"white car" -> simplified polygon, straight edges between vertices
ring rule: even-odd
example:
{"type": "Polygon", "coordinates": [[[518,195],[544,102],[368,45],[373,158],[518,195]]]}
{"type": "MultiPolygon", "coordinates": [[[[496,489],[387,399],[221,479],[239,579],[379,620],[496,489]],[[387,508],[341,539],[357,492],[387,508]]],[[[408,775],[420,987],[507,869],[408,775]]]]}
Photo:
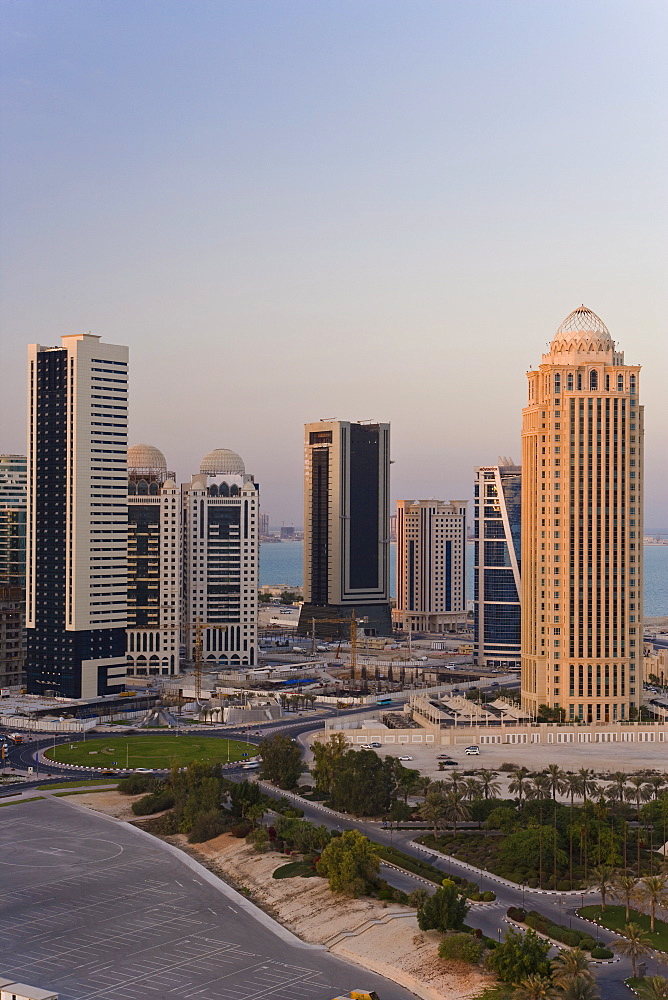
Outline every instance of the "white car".
{"type": "Polygon", "coordinates": [[[359,749],[363,749],[367,750],[372,749],[371,745],[369,744],[361,744],[360,746],[359,744],[359,749]]]}
{"type": "Polygon", "coordinates": [[[405,755],[403,756],[399,756],[398,759],[400,761],[411,761],[413,760],[412,756],[405,755]]]}
{"type": "Polygon", "coordinates": [[[134,768],[134,773],[143,774],[150,774],[154,773],[153,769],[141,767],[137,767],[139,768],[134,768]]]}
{"type": "Polygon", "coordinates": [[[470,755],[479,755],[480,751],[478,746],[473,745],[465,748],[465,754],[470,755]]]}

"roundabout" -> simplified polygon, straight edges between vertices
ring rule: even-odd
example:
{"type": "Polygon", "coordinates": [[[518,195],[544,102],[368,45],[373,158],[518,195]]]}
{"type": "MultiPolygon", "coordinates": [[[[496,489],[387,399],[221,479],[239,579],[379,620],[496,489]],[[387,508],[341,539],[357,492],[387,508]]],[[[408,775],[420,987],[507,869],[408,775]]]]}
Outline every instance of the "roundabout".
{"type": "Polygon", "coordinates": [[[162,770],[177,766],[186,766],[193,762],[208,764],[235,762],[257,755],[257,747],[253,744],[237,740],[203,735],[148,734],[139,736],[105,736],[91,740],[63,743],[43,750],[44,764],[51,760],[56,764],[99,769],[115,768],[124,769],[145,768],[162,770]]]}

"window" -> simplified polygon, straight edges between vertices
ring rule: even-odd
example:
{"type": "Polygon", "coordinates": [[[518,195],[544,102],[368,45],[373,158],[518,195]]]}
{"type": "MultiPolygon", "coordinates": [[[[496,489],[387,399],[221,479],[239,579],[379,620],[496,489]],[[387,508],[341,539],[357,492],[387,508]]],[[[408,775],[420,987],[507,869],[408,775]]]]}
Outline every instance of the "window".
{"type": "Polygon", "coordinates": [[[561,391],[561,376],[558,372],[554,377],[554,390],[555,394],[559,394],[561,391]]]}
{"type": "Polygon", "coordinates": [[[598,373],[595,369],[590,372],[589,383],[589,387],[592,391],[598,389],[598,373]]]}
{"type": "Polygon", "coordinates": [[[623,375],[619,374],[617,377],[617,390],[619,391],[623,391],[624,385],[623,379],[623,375]]]}
{"type": "Polygon", "coordinates": [[[567,389],[572,392],[574,385],[573,379],[573,375],[572,373],[568,373],[567,378],[567,389]]]}

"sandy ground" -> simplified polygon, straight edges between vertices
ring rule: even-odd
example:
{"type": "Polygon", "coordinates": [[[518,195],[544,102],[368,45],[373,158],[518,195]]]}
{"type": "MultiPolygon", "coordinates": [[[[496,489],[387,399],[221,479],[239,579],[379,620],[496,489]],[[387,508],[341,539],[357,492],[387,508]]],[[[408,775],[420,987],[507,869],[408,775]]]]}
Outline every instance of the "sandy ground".
{"type": "Polygon", "coordinates": [[[212,870],[217,871],[238,888],[245,887],[253,900],[303,940],[316,944],[324,944],[334,953],[400,983],[427,1000],[467,1000],[479,994],[493,980],[469,966],[438,960],[437,951],[440,935],[435,932],[420,933],[414,912],[408,908],[367,899],[350,900],[332,895],[324,879],[314,878],[272,879],[272,872],[288,859],[275,853],[259,854],[242,841],[225,834],[205,844],[197,845],[196,851],[212,870]],[[338,938],[345,931],[359,931],[353,937],[338,938]],[[369,922],[387,920],[380,925],[369,922]]]}
{"type": "Polygon", "coordinates": [[[131,811],[131,805],[143,795],[124,795],[115,790],[105,792],[99,792],[83,794],[74,796],[73,800],[76,804],[85,806],[93,810],[127,821],[132,821],[138,819],[131,811]]]}
{"type": "MultiPolygon", "coordinates": [[[[410,908],[368,899],[351,900],[332,895],[324,878],[272,879],[273,871],[290,859],[274,852],[259,854],[242,840],[224,834],[204,844],[188,845],[184,835],[168,838],[236,888],[244,892],[258,905],[304,941],[325,946],[339,956],[401,984],[424,1000],[471,1000],[493,981],[481,971],[459,963],[441,961],[437,955],[439,935],[434,932],[420,933],[414,912],[410,908]],[[345,931],[355,931],[355,936],[339,938],[345,931]],[[372,924],[376,920],[386,920],[381,924],[372,924]]],[[[136,820],[130,806],[139,796],[125,796],[116,791],[77,795],[76,803],[125,821],[136,820]]]]}

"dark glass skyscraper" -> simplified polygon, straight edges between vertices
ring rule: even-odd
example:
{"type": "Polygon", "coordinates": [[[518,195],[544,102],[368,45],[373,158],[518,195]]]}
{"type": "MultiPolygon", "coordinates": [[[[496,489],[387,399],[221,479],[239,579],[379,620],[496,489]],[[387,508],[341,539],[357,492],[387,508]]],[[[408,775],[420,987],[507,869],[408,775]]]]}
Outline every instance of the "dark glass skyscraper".
{"type": "Polygon", "coordinates": [[[369,422],[359,423],[327,420],[305,426],[304,603],[300,616],[300,633],[310,633],[314,620],[317,636],[328,637],[349,634],[348,622],[353,612],[368,634],[392,635],[392,626],[389,601],[389,424],[369,422]]]}
{"type": "Polygon", "coordinates": [[[475,662],[481,666],[519,668],[521,664],[520,566],[521,496],[521,467],[516,466],[508,459],[496,466],[476,468],[476,480],[474,490],[474,630],[475,662]]]}

